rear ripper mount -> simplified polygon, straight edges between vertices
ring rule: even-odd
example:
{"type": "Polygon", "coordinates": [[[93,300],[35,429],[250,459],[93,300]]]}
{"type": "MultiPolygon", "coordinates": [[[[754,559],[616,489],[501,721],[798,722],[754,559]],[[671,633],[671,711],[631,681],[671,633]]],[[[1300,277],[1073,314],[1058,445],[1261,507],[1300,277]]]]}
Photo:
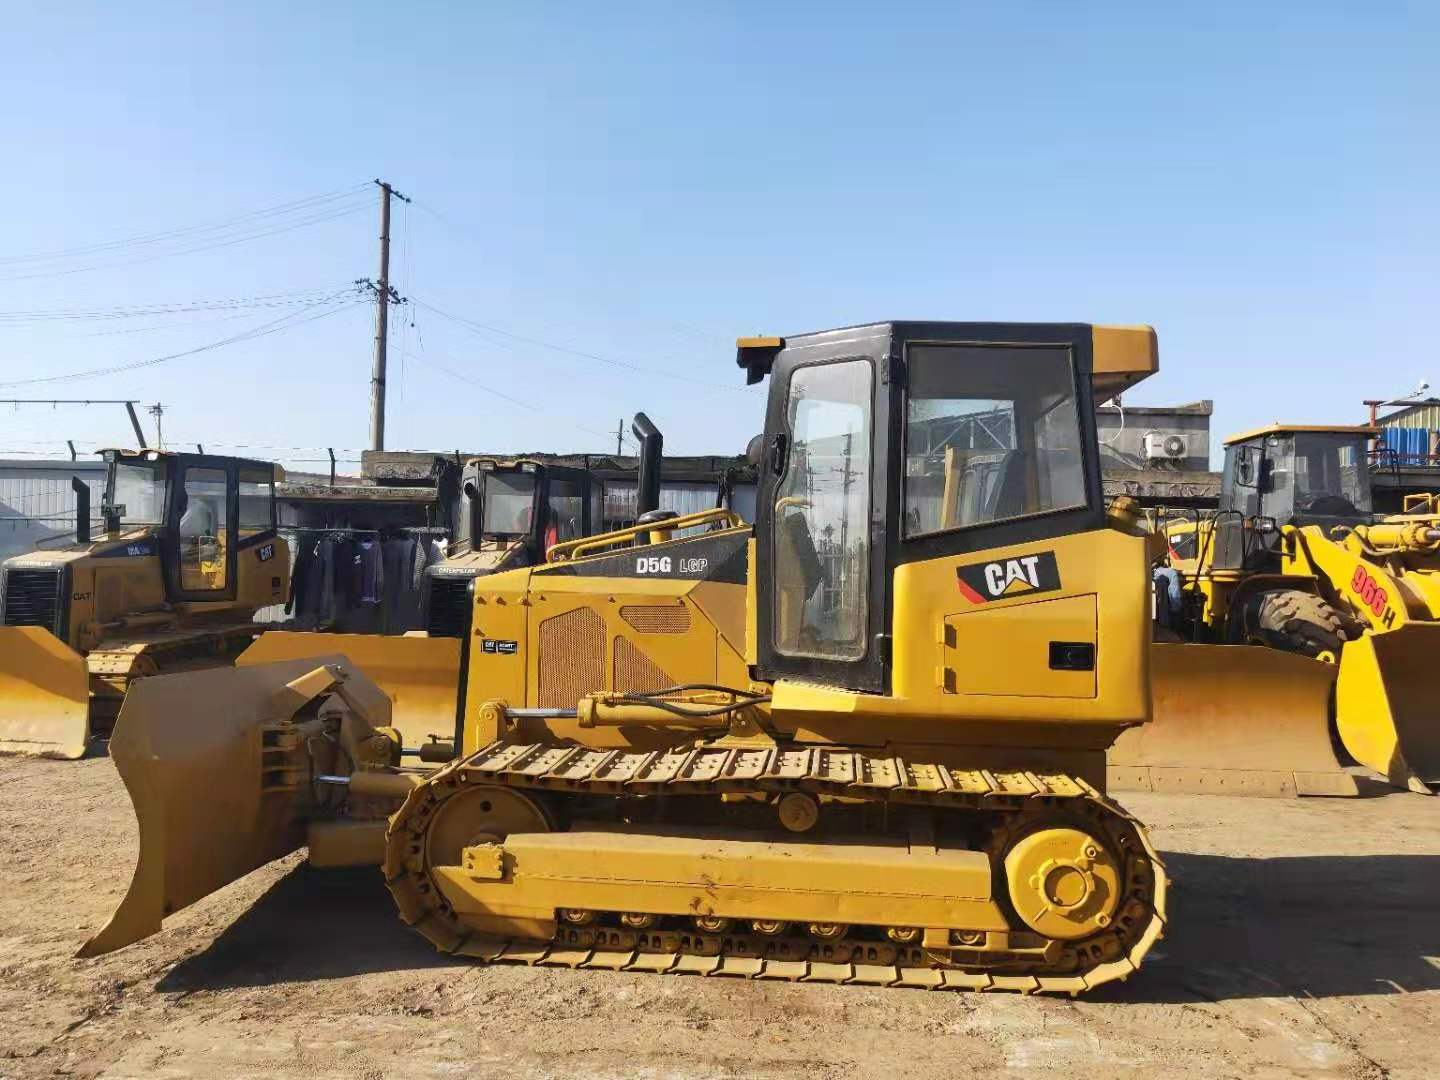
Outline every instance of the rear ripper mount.
{"type": "Polygon", "coordinates": [[[703,745],[646,753],[498,742],[447,766],[414,789],[390,824],[384,873],[403,917],[444,952],[487,961],[925,988],[1078,993],[1130,975],[1164,930],[1166,900],[1164,867],[1138,822],[1080,778],[1067,775],[970,771],[841,749],[787,745],[755,749],[703,745]],[[843,831],[815,844],[800,843],[795,831],[815,827],[821,812],[843,831]],[[622,820],[594,821],[607,804],[621,807],[622,820]]]}

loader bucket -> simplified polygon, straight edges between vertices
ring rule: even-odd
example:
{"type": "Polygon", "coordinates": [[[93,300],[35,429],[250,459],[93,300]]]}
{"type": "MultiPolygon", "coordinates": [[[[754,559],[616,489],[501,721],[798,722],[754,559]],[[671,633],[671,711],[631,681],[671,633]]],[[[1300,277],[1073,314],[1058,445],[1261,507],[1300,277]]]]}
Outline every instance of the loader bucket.
{"type": "Polygon", "coordinates": [[[421,746],[432,733],[449,740],[455,732],[461,640],[453,638],[335,634],[271,631],[265,633],[235,661],[240,667],[292,659],[343,654],[390,698],[392,705],[392,725],[400,731],[407,747],[421,746]]]}
{"type": "Polygon", "coordinates": [[[1358,796],[1360,787],[1337,758],[1330,737],[1330,699],[1335,667],[1294,654],[1254,646],[1153,643],[1151,647],[1153,720],[1123,733],[1108,753],[1107,782],[1112,790],[1143,790],[1280,797],[1309,795],[1358,796]]]}
{"type": "Polygon", "coordinates": [[[0,752],[75,759],[84,756],[90,737],[89,714],[89,677],[85,659],[42,627],[4,627],[0,629],[0,752]]]}
{"type": "Polygon", "coordinates": [[[1440,624],[1411,624],[1390,632],[1369,634],[1345,644],[1340,659],[1336,703],[1336,723],[1345,750],[1362,764],[1384,775],[1393,785],[1425,794],[1433,793],[1428,785],[1440,783],[1440,711],[1434,689],[1435,665],[1440,658],[1440,624]]]}
{"type": "Polygon", "coordinates": [[[301,708],[336,685],[335,672],[349,668],[343,656],[237,668],[144,678],[129,690],[110,740],[110,753],[131,797],[139,827],[139,857],[130,888],[105,927],[80,949],[79,957],[108,953],[158,931],[164,918],[268,862],[298,849],[305,843],[305,822],[314,804],[309,775],[294,776],[274,767],[290,760],[267,734],[267,727],[287,721],[301,708]]]}

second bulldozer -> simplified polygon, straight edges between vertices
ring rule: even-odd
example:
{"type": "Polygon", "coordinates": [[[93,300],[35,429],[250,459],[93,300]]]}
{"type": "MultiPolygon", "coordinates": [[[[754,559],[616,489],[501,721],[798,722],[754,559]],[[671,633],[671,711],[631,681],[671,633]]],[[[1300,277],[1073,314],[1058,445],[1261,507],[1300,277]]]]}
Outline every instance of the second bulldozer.
{"type": "Polygon", "coordinates": [[[143,676],[226,664],[254,640],[256,610],[285,601],[289,580],[289,551],[276,529],[274,488],[277,467],[269,462],[152,450],[107,450],[101,536],[92,537],[89,489],[77,480],[76,536],[68,546],[43,548],[9,559],[0,570],[0,751],[79,759],[93,738],[108,733],[130,686],[143,676]]]}
{"type": "MultiPolygon", "coordinates": [[[[454,729],[463,642],[470,634],[473,583],[484,576],[543,563],[552,547],[599,532],[602,520],[602,487],[587,470],[526,459],[482,457],[466,461],[449,515],[453,531],[445,560],[425,568],[425,632],[395,636],[279,631],[266,632],[236,662],[243,667],[290,659],[343,655],[360,668],[391,698],[392,722],[410,748],[417,748],[454,729]]],[[[658,491],[664,438],[644,413],[637,413],[631,427],[640,446],[638,487],[658,491]]]]}

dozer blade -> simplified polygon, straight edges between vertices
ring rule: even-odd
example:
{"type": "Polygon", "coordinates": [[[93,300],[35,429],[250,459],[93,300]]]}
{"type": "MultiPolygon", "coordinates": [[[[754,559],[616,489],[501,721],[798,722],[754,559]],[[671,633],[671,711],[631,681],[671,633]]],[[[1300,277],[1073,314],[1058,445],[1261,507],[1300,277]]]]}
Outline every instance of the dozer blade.
{"type": "Polygon", "coordinates": [[[265,633],[235,661],[240,667],[292,659],[343,654],[391,699],[391,724],[401,732],[406,746],[420,746],[432,734],[450,738],[455,730],[461,641],[453,638],[407,637],[352,634],[335,634],[271,631],[265,633]]]}
{"type": "Polygon", "coordinates": [[[346,674],[348,693],[371,693],[380,699],[374,711],[383,717],[387,706],[379,691],[353,672],[343,657],[333,656],[274,664],[151,677],[138,681],[126,696],[110,742],[110,753],[130,795],[139,825],[139,858],[129,890],[105,927],[82,947],[78,955],[88,957],[112,951],[159,931],[162,919],[270,861],[298,849],[305,842],[305,821],[314,804],[308,770],[302,766],[304,747],[286,741],[276,729],[314,699],[337,688],[337,671],[346,674]]]}
{"type": "Polygon", "coordinates": [[[1329,735],[1330,692],[1336,675],[1334,666],[1293,654],[1253,646],[1154,643],[1151,648],[1153,721],[1123,733],[1108,753],[1108,784],[1112,790],[1143,790],[1281,797],[1311,795],[1350,796],[1359,794],[1359,786],[1337,758],[1329,735]]]}
{"type": "Polygon", "coordinates": [[[85,660],[47,630],[36,627],[0,627],[0,752],[77,759],[84,755],[90,738],[89,711],[89,677],[85,660]]]}
{"type": "Polygon", "coordinates": [[[1429,785],[1440,783],[1440,709],[1435,692],[1437,660],[1440,656],[1440,624],[1410,624],[1391,632],[1369,634],[1345,644],[1341,656],[1336,698],[1336,722],[1344,749],[1362,764],[1384,775],[1394,785],[1424,794],[1433,794],[1429,785]]]}

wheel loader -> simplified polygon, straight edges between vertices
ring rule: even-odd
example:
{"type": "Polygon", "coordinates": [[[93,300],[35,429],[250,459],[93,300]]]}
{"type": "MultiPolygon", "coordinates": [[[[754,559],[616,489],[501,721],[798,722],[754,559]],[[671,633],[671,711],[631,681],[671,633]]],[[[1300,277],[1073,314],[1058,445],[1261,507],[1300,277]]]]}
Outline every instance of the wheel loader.
{"type": "Polygon", "coordinates": [[[228,663],[255,638],[254,614],[264,606],[284,602],[289,580],[289,550],[276,531],[274,488],[277,468],[273,463],[209,455],[110,449],[101,452],[106,464],[101,536],[92,538],[89,487],[76,479],[77,521],[74,543],[12,557],[0,569],[0,751],[75,759],[83,756],[92,739],[108,733],[129,689],[137,678],[228,663]]]}
{"type": "MultiPolygon", "coordinates": [[[[454,503],[449,509],[453,532],[446,559],[425,569],[425,632],[396,638],[373,635],[272,631],[265,633],[236,661],[240,667],[298,658],[343,654],[363,670],[391,699],[393,725],[405,735],[406,745],[419,746],[453,730],[462,660],[462,641],[469,635],[472,583],[479,577],[545,562],[547,551],[564,542],[593,535],[602,525],[602,490],[588,470],[525,459],[473,458],[465,464],[454,503]]],[[[635,416],[631,427],[640,445],[638,486],[658,492],[663,445],[662,434],[642,411],[635,416]]]]}
{"type": "Polygon", "coordinates": [[[749,527],[726,509],[659,519],[644,494],[634,527],[551,547],[544,563],[475,579],[455,733],[429,757],[450,760],[428,773],[408,760],[386,696],[346,657],[308,658],[144,681],[127,701],[110,748],[140,818],[140,857],[128,895],[81,955],[102,954],[159,930],[163,918],[265,862],[306,845],[316,865],[379,864],[402,919],[445,952],[483,961],[931,988],[1077,993],[1133,974],[1165,927],[1167,875],[1143,825],[1104,794],[1106,747],[1150,715],[1150,588],[1146,538],[1106,515],[1092,405],[1157,370],[1156,335],[1147,327],[892,321],[783,338],[741,339],[737,358],[752,385],[769,379],[757,521],[749,527]],[[191,721],[201,700],[210,723],[191,721]]]}
{"type": "MultiPolygon", "coordinates": [[[[1275,425],[1227,439],[1219,511],[1208,519],[1170,524],[1170,566],[1181,573],[1181,596],[1168,621],[1188,640],[1259,646],[1294,654],[1292,680],[1299,698],[1284,719],[1285,733],[1270,731],[1270,749],[1284,757],[1289,739],[1311,763],[1333,754],[1331,734],[1348,756],[1398,786],[1427,794],[1440,779],[1440,714],[1427,688],[1428,663],[1440,654],[1440,509],[1434,496],[1409,497],[1401,515],[1377,517],[1372,509],[1367,441],[1380,433],[1375,427],[1275,425]]],[[[1142,739],[1162,737],[1163,718],[1142,739]]],[[[1249,724],[1238,741],[1254,738],[1249,724]]]]}

